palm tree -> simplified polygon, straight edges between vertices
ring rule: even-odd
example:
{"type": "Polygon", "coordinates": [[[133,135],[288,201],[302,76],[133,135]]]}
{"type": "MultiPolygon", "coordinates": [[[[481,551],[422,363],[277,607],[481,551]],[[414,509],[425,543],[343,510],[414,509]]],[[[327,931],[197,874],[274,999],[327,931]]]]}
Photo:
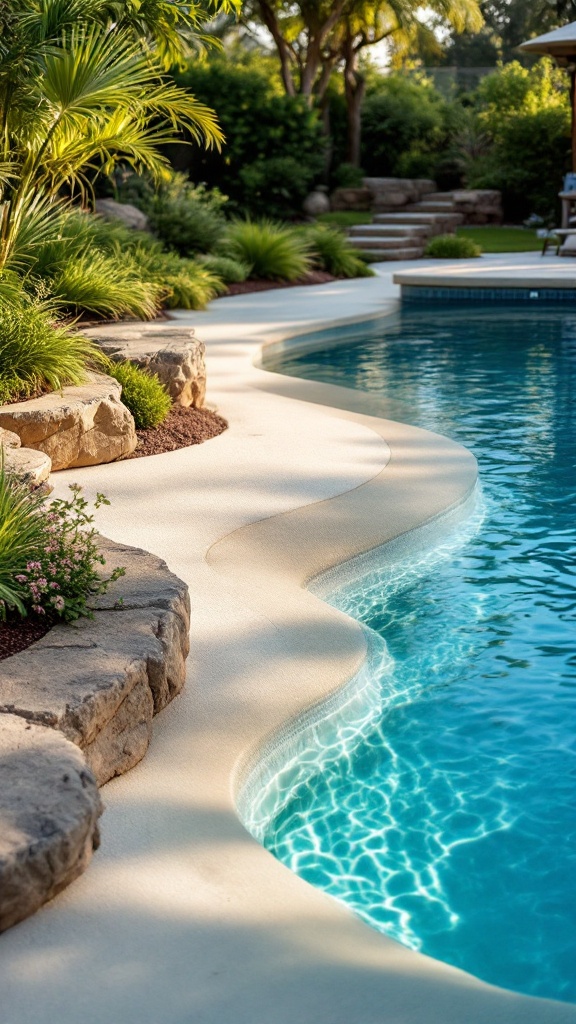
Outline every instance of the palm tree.
{"type": "MultiPolygon", "coordinates": [[[[422,47],[430,44],[430,37],[438,45],[430,28],[419,17],[423,5],[410,0],[383,0],[375,2],[357,0],[349,14],[343,18],[335,48],[343,67],[348,127],[348,161],[355,166],[360,167],[361,123],[361,108],[365,93],[366,83],[360,67],[360,56],[365,49],[387,39],[393,39],[398,44],[418,39],[422,47]]],[[[427,12],[436,14],[458,32],[479,30],[483,23],[481,11],[477,0],[429,0],[426,4],[427,12]]]]}
{"type": "MultiPolygon", "coordinates": [[[[138,171],[148,170],[156,180],[166,177],[170,165],[158,147],[176,139],[182,127],[205,146],[219,146],[223,138],[214,113],[166,77],[165,67],[188,52],[206,9],[197,4],[186,4],[178,0],[146,0],[118,3],[107,0],[4,0],[0,13],[0,273],[24,272],[32,259],[34,247],[56,231],[65,195],[86,197],[91,191],[90,176],[97,172],[109,174],[120,160],[138,171]]],[[[236,0],[216,0],[215,9],[229,9],[236,0]]]]}

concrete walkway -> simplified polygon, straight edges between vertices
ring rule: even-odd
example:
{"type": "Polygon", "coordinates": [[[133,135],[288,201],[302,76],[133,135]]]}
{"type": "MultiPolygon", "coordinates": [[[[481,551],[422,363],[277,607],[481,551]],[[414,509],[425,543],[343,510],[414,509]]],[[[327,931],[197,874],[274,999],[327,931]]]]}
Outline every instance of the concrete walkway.
{"type": "Polygon", "coordinates": [[[312,575],[402,533],[463,500],[475,483],[475,464],[469,453],[444,438],[370,416],[372,399],[344,389],[284,378],[253,367],[261,343],[337,320],[374,316],[395,309],[394,264],[385,264],[379,278],[221,300],[204,314],[180,314],[208,343],[209,398],[229,420],[231,429],[204,445],[150,458],[57,475],[57,494],[77,479],[89,496],[102,489],[113,503],[98,513],[98,527],[111,537],[158,553],[189,583],[192,600],[192,648],[186,692],[157,718],[151,750],[138,768],[104,788],[103,844],[87,874],[40,913],[0,937],[0,1024],[387,1024],[568,1024],[576,1021],[576,1007],[527,998],[490,987],[457,970],[410,951],[366,927],[345,908],[289,872],[246,833],[235,812],[235,796],[242,771],[270,735],[352,678],[363,662],[366,644],[360,627],[302,588],[312,575]]]}

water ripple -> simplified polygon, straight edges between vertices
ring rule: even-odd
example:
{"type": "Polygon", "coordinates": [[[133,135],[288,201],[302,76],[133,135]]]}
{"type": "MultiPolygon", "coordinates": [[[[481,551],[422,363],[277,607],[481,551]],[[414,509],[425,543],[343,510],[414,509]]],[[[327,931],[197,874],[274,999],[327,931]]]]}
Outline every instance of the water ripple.
{"type": "Polygon", "coordinates": [[[574,395],[576,376],[576,318],[564,310],[473,309],[430,312],[408,312],[380,337],[283,360],[282,372],[357,388],[380,395],[383,415],[452,436],[473,450],[479,459],[486,517],[472,537],[456,532],[428,554],[378,567],[330,596],[330,602],[363,622],[386,646],[376,673],[380,693],[361,729],[337,730],[327,758],[318,745],[302,778],[292,776],[279,804],[270,803],[259,830],[268,848],[305,878],[355,909],[366,921],[405,944],[466,969],[491,982],[527,993],[575,1002],[576,866],[576,595],[574,585],[576,466],[574,395]]]}

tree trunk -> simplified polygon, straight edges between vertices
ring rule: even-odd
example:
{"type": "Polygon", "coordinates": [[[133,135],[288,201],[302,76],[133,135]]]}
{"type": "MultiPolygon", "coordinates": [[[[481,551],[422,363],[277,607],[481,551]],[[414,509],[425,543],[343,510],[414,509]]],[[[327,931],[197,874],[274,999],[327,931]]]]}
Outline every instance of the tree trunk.
{"type": "Polygon", "coordinates": [[[297,92],[292,72],[292,57],[288,43],[282,35],[278,21],[272,9],[265,0],[258,0],[258,6],[262,21],[272,36],[277,49],[280,60],[282,81],[287,95],[295,96],[297,92]]]}
{"type": "Polygon", "coordinates": [[[346,48],[344,73],[345,93],[347,112],[348,141],[347,154],[348,161],[355,167],[360,167],[361,138],[361,110],[366,88],[364,76],[360,73],[357,67],[357,60],[358,56],[350,39],[346,48]]]}

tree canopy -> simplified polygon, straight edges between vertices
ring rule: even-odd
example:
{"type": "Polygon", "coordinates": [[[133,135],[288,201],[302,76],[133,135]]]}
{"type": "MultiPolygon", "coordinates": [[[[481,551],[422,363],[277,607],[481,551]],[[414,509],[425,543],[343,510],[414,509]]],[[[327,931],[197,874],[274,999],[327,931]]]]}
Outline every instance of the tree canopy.
{"type": "MultiPolygon", "coordinates": [[[[360,109],[366,86],[360,63],[361,55],[370,48],[388,39],[411,40],[434,35],[422,15],[422,5],[416,0],[335,0],[303,0],[293,3],[282,0],[249,0],[244,6],[244,20],[256,19],[268,30],[278,54],[284,87],[289,95],[303,94],[312,102],[323,103],[333,73],[338,70],[343,71],[349,126],[349,160],[358,165],[360,138],[360,109]]],[[[429,0],[426,6],[438,19],[458,32],[479,30],[483,22],[479,0],[429,0]]]]}

